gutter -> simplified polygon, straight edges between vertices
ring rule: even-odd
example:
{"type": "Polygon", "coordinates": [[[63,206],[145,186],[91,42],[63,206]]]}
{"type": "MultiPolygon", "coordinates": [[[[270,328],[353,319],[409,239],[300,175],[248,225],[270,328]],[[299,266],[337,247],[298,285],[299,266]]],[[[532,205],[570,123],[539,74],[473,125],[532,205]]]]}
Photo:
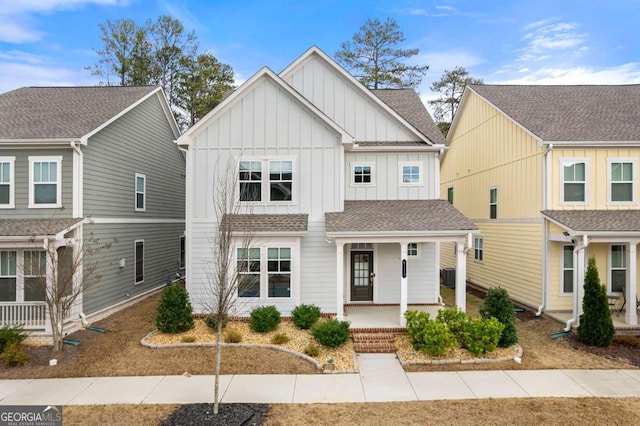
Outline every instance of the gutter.
{"type": "MultiPolygon", "coordinates": [[[[541,316],[546,304],[549,282],[549,271],[548,262],[550,255],[548,245],[548,227],[546,219],[543,225],[543,251],[542,255],[543,271],[543,282],[541,298],[541,302],[535,315],[539,317],[541,316]]],[[[553,148],[553,144],[549,143],[544,151],[542,164],[543,170],[543,188],[542,200],[543,210],[548,210],[551,203],[549,199],[551,192],[551,180],[548,175],[551,168],[551,156],[550,154],[553,148]]]]}

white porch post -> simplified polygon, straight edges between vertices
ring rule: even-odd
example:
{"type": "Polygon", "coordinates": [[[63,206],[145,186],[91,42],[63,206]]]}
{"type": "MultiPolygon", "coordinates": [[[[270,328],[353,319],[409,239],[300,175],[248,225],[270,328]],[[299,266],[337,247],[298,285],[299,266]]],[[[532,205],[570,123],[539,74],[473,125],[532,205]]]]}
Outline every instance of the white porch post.
{"type": "Polygon", "coordinates": [[[340,321],[344,320],[344,243],[340,242],[336,242],[336,268],[337,272],[336,281],[336,311],[337,319],[340,321]]]}
{"type": "Polygon", "coordinates": [[[626,306],[625,323],[631,325],[638,325],[636,309],[637,291],[637,241],[631,241],[629,244],[629,257],[628,274],[629,278],[626,284],[626,306]]]}
{"type": "Polygon", "coordinates": [[[457,308],[466,313],[466,255],[463,241],[456,243],[456,275],[455,298],[455,303],[457,308]]]}
{"type": "MultiPolygon", "coordinates": [[[[46,258],[46,272],[45,270],[46,279],[45,300],[52,297],[57,288],[54,288],[54,284],[55,278],[54,274],[56,270],[55,265],[57,265],[58,260],[57,252],[55,249],[51,249],[52,242],[47,239],[45,239],[43,244],[46,258]]],[[[45,333],[52,333],[51,313],[49,311],[48,303],[45,312],[45,333]]]]}
{"type": "Polygon", "coordinates": [[[408,273],[407,258],[408,246],[407,242],[400,243],[401,251],[401,269],[400,292],[400,326],[402,327],[406,326],[406,320],[404,315],[407,310],[408,304],[408,278],[407,280],[408,273]]]}

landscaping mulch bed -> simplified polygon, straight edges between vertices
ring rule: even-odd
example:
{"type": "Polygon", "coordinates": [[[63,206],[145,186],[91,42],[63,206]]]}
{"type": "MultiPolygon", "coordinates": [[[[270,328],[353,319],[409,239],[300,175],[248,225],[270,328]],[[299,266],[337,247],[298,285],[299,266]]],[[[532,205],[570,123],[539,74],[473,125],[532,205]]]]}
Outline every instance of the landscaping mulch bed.
{"type": "Polygon", "coordinates": [[[219,411],[217,415],[213,415],[213,405],[206,403],[201,403],[197,404],[189,404],[183,405],[178,409],[173,412],[165,419],[160,422],[160,426],[180,426],[184,425],[197,426],[257,426],[263,424],[265,415],[269,411],[269,406],[265,404],[252,404],[248,403],[224,404],[219,404],[219,411]]]}

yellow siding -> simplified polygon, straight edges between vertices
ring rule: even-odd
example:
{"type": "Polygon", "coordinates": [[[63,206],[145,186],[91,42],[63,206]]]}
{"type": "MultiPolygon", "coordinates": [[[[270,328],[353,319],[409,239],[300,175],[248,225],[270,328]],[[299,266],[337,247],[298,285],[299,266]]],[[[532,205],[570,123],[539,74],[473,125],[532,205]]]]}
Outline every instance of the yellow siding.
{"type": "MultiPolygon", "coordinates": [[[[608,159],[615,158],[636,159],[640,158],[640,149],[621,148],[617,149],[580,148],[574,149],[562,149],[554,148],[552,152],[551,169],[552,167],[551,201],[552,209],[637,209],[639,205],[609,205],[608,200],[609,196],[608,189],[609,180],[608,159]],[[562,169],[561,158],[587,158],[587,203],[583,205],[566,205],[561,202],[562,169]]],[[[639,198],[638,193],[638,186],[636,183],[636,202],[639,198]]],[[[636,181],[639,177],[633,176],[636,181]]],[[[640,173],[638,168],[636,174],[640,173]]]]}

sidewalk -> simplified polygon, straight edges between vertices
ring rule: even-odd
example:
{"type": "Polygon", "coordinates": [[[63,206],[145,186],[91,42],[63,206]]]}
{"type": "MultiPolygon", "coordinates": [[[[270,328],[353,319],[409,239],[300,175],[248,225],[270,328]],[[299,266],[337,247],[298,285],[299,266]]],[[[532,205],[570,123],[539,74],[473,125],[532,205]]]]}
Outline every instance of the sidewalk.
{"type": "MultiPolygon", "coordinates": [[[[439,372],[405,373],[393,355],[379,354],[358,355],[359,374],[278,375],[226,375],[220,377],[222,402],[291,403],[369,402],[491,398],[560,397],[640,397],[640,370],[535,370],[439,372]]],[[[157,404],[213,402],[214,376],[145,376],[141,377],[113,377],[11,380],[0,380],[0,405],[83,405],[106,404],[157,404]]]]}

